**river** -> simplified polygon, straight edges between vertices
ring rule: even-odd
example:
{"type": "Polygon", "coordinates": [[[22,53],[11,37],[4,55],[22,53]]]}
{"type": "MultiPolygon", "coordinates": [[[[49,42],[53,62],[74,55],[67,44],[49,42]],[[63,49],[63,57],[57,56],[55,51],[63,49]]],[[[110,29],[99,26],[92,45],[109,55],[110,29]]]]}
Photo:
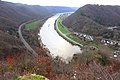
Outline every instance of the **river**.
{"type": "Polygon", "coordinates": [[[60,36],[59,35],[55,30],[54,27],[55,20],[61,15],[59,14],[57,14],[47,20],[44,24],[40,30],[40,33],[39,34],[41,38],[42,42],[46,47],[47,48],[49,49],[50,53],[52,56],[53,57],[59,56],[60,57],[64,60],[68,61],[72,59],[73,55],[73,54],[82,53],[81,49],[79,48],[81,47],[75,46],[73,45],[68,42],[60,36]]]}

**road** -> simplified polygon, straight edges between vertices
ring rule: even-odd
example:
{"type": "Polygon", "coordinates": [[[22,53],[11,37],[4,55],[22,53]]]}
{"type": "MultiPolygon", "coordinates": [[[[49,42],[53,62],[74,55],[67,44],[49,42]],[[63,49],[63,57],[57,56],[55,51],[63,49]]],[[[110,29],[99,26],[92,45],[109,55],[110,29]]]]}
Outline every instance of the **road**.
{"type": "Polygon", "coordinates": [[[27,21],[29,22],[26,22],[20,25],[18,30],[19,36],[21,40],[30,53],[34,55],[35,56],[39,55],[30,47],[30,46],[25,40],[22,35],[21,28],[26,24],[32,21],[27,21]]]}

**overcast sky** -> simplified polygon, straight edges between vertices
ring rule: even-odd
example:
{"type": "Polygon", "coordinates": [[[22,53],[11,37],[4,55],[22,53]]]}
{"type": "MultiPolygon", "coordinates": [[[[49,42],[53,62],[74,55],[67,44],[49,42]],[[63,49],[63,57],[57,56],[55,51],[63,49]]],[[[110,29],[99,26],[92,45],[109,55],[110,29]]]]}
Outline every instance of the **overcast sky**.
{"type": "Polygon", "coordinates": [[[86,4],[98,4],[102,5],[100,4],[105,5],[120,5],[120,0],[2,0],[5,1],[13,2],[17,3],[21,3],[33,5],[49,6],[65,6],[76,7],[80,7],[86,4]]]}

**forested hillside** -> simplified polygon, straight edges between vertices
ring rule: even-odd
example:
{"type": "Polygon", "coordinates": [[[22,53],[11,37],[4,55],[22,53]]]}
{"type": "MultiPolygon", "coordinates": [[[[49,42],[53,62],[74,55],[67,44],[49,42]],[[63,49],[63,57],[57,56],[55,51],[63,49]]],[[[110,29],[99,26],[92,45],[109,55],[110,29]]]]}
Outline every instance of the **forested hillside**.
{"type": "Polygon", "coordinates": [[[18,34],[17,32],[20,24],[21,24],[27,21],[35,19],[41,19],[47,17],[56,13],[70,11],[74,11],[74,9],[67,7],[52,7],[51,5],[51,7],[35,5],[30,5],[24,4],[14,3],[2,1],[0,1],[0,38],[1,36],[0,41],[0,54],[4,54],[5,56],[4,52],[5,54],[5,50],[3,49],[8,49],[8,54],[10,50],[11,51],[13,47],[18,48],[20,48],[21,44],[23,48],[23,46],[21,42],[18,38],[18,34]]]}
{"type": "Polygon", "coordinates": [[[107,6],[101,5],[88,5],[90,4],[86,5],[80,8],[74,13],[68,17],[63,21],[63,24],[70,28],[71,28],[76,31],[79,32],[87,33],[87,34],[95,36],[102,36],[106,38],[119,39],[120,37],[118,34],[120,33],[119,29],[120,23],[120,7],[118,6],[113,6],[105,5],[107,6]],[[113,26],[117,26],[118,29],[116,30],[109,30],[106,28],[111,27],[115,27],[113,26]]]}

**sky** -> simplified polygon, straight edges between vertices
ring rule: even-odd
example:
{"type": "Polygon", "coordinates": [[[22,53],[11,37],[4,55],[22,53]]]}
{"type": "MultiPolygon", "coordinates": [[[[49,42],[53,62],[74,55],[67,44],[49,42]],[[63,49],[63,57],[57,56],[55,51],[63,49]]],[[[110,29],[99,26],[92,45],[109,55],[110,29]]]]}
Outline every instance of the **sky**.
{"type": "Polygon", "coordinates": [[[120,0],[2,0],[5,1],[17,3],[21,3],[33,5],[49,6],[62,6],[75,7],[80,7],[86,4],[94,4],[107,5],[120,5],[120,0]]]}

